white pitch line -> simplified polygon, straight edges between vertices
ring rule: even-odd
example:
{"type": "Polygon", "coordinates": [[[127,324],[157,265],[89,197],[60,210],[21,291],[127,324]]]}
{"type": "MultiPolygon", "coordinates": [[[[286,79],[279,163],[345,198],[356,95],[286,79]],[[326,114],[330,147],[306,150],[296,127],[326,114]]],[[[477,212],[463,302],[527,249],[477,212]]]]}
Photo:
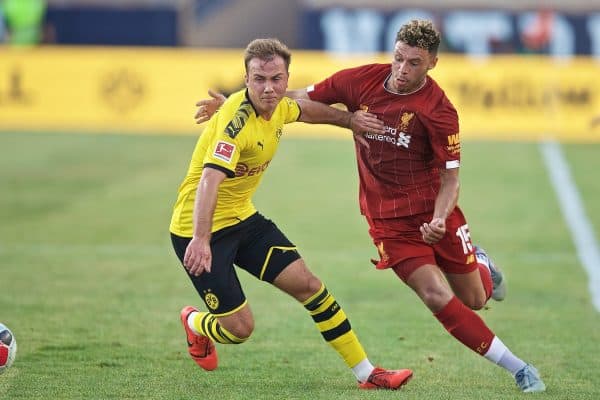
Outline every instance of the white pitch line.
{"type": "Polygon", "coordinates": [[[600,253],[593,228],[586,215],[584,206],[576,186],[571,176],[570,169],[563,155],[560,144],[555,141],[542,142],[540,146],[551,181],[559,201],[563,216],[570,231],[581,263],[588,274],[589,282],[588,286],[592,297],[592,302],[596,310],[600,312],[600,253]]]}

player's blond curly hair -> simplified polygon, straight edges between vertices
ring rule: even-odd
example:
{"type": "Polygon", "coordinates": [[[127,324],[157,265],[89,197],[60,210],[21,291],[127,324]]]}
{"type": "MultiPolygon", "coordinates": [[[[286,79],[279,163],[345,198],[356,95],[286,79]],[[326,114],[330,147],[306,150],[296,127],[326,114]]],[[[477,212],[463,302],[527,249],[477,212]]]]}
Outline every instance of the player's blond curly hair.
{"type": "Polygon", "coordinates": [[[412,47],[418,47],[426,50],[432,54],[436,54],[441,40],[440,34],[434,27],[432,22],[428,20],[411,20],[411,21],[403,25],[398,32],[396,38],[396,42],[400,41],[407,44],[412,47]]]}
{"type": "Polygon", "coordinates": [[[265,61],[271,61],[274,57],[279,56],[283,58],[287,71],[291,62],[291,53],[286,45],[274,38],[261,38],[253,40],[249,43],[245,50],[244,57],[246,71],[248,71],[248,66],[251,59],[256,58],[265,61]]]}

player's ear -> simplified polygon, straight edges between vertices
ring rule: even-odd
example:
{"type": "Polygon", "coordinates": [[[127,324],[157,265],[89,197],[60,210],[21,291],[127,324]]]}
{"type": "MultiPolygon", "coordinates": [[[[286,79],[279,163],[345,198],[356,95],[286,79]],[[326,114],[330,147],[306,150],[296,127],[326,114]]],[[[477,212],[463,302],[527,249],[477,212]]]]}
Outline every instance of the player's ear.
{"type": "Polygon", "coordinates": [[[438,60],[438,57],[436,56],[434,57],[433,57],[429,64],[428,69],[429,70],[433,69],[436,65],[438,60]]]}

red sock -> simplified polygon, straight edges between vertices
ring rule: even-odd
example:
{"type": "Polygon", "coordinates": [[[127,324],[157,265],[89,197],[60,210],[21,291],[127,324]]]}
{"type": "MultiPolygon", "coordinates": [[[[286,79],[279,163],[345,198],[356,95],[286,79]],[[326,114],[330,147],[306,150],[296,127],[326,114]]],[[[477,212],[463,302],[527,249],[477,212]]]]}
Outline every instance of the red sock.
{"type": "Polygon", "coordinates": [[[495,336],[478,315],[474,311],[466,307],[455,295],[448,304],[439,312],[434,315],[442,324],[448,332],[466,346],[483,356],[488,351],[492,341],[495,336]]]}
{"type": "Polygon", "coordinates": [[[480,275],[484,288],[486,294],[486,298],[488,301],[492,294],[493,287],[493,283],[491,278],[491,274],[488,268],[484,265],[480,263],[478,263],[478,267],[480,275]]]}

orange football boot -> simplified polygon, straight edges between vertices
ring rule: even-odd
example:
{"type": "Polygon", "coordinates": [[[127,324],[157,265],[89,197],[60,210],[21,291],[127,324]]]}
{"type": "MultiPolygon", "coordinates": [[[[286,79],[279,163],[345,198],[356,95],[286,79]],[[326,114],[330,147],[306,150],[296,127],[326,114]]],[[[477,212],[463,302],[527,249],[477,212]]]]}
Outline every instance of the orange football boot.
{"type": "Polygon", "coordinates": [[[388,370],[376,367],[365,382],[359,384],[359,388],[364,389],[382,389],[395,390],[399,389],[407,383],[412,377],[413,373],[410,369],[392,370],[388,370]]]}
{"type": "Polygon", "coordinates": [[[182,323],[186,333],[186,338],[188,347],[188,351],[193,360],[204,370],[211,371],[217,368],[218,364],[218,359],[215,346],[209,338],[203,335],[196,335],[187,324],[188,316],[193,312],[198,312],[198,310],[191,306],[186,306],[181,311],[180,315],[182,323]]]}

